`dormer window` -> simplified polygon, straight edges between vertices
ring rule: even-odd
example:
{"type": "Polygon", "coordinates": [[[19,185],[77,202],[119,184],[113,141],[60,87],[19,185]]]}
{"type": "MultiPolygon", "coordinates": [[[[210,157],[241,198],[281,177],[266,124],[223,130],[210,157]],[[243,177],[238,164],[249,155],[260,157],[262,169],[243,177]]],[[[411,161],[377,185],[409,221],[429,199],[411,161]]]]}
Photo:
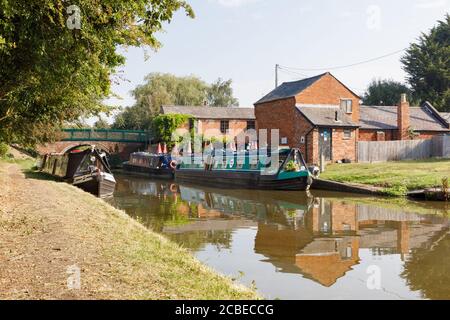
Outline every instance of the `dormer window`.
{"type": "Polygon", "coordinates": [[[341,107],[341,111],[342,109],[345,113],[350,114],[353,112],[352,105],[352,100],[350,99],[341,99],[340,105],[341,107]]]}

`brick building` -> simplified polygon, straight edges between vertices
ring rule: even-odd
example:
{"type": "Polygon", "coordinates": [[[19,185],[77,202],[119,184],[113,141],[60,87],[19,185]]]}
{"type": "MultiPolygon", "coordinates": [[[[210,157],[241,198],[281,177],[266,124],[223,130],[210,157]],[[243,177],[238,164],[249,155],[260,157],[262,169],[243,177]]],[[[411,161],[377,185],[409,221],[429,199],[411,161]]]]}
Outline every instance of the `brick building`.
{"type": "Polygon", "coordinates": [[[449,123],[430,103],[426,102],[420,106],[416,106],[410,107],[404,96],[404,99],[398,106],[361,106],[360,110],[361,114],[359,134],[359,141],[385,141],[396,140],[427,139],[435,135],[449,132],[449,123]]]}
{"type": "Polygon", "coordinates": [[[360,97],[329,73],[325,73],[320,75],[298,81],[284,83],[255,103],[255,113],[258,123],[258,129],[280,129],[280,144],[300,148],[308,163],[319,163],[319,150],[323,147],[326,161],[335,161],[345,159],[356,161],[356,145],[358,138],[359,105],[360,97]]]}
{"type": "Polygon", "coordinates": [[[256,120],[253,108],[225,107],[193,106],[161,106],[161,114],[182,114],[191,116],[192,120],[185,124],[182,128],[187,130],[194,129],[196,134],[202,134],[206,137],[217,137],[227,134],[234,137],[247,130],[256,128],[256,120]]]}
{"type": "Polygon", "coordinates": [[[431,104],[425,103],[419,107],[410,107],[405,95],[397,106],[361,106],[360,97],[328,72],[317,76],[293,82],[285,82],[255,103],[255,112],[258,129],[280,129],[280,144],[301,149],[308,163],[319,163],[320,149],[324,154],[325,160],[334,162],[345,160],[357,161],[357,141],[381,141],[388,140],[423,139],[430,138],[435,135],[450,132],[450,123],[431,104]]]}

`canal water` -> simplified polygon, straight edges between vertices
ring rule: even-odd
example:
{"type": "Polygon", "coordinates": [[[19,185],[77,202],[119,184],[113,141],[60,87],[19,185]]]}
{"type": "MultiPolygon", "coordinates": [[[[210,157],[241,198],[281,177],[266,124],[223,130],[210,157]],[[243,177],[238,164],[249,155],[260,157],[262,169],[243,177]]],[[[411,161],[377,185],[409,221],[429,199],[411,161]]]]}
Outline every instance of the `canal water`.
{"type": "Polygon", "coordinates": [[[403,200],[361,197],[336,193],[312,192],[308,195],[303,192],[232,190],[213,189],[195,185],[186,185],[121,175],[116,175],[117,185],[114,198],[109,200],[115,206],[123,210],[149,228],[165,235],[191,251],[200,261],[248,286],[255,287],[265,298],[273,299],[450,299],[450,245],[449,220],[450,208],[441,203],[420,203],[403,200]]]}

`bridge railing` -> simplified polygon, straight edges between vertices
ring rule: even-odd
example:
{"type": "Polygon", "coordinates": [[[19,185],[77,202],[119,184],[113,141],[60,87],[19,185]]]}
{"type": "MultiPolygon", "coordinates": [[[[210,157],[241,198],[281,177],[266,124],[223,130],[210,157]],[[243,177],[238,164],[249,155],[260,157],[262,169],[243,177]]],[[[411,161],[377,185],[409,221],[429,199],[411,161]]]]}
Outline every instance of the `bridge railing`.
{"type": "Polygon", "coordinates": [[[150,133],[146,131],[134,130],[125,130],[103,129],[63,129],[62,141],[100,141],[123,142],[129,143],[136,142],[147,143],[151,138],[150,133]]]}

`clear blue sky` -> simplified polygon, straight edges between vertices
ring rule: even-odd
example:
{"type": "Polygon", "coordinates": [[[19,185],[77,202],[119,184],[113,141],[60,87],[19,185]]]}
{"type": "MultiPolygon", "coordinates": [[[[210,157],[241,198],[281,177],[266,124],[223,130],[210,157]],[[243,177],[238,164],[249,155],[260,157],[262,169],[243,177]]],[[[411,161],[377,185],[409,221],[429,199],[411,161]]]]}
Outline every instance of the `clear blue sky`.
{"type": "MultiPolygon", "coordinates": [[[[274,67],[276,63],[285,66],[303,68],[327,67],[345,65],[380,56],[404,48],[417,39],[421,32],[426,32],[449,12],[450,0],[295,0],[188,0],[197,15],[195,19],[187,18],[184,13],[177,13],[172,22],[165,26],[165,32],[157,36],[164,46],[157,52],[150,51],[149,59],[145,60],[143,48],[129,48],[123,51],[127,59],[126,65],[121,69],[126,80],[114,86],[112,91],[121,96],[123,100],[109,99],[110,104],[132,105],[134,101],[128,92],[142,82],[145,75],[152,72],[169,72],[180,76],[193,74],[210,83],[219,77],[233,80],[234,93],[243,107],[251,105],[274,87],[274,67]]],[[[404,82],[405,75],[401,68],[400,53],[375,62],[344,69],[330,70],[334,75],[358,93],[362,93],[372,78],[390,78],[404,82]]],[[[302,75],[280,73],[280,82],[296,80],[304,75],[311,76],[323,71],[296,71],[302,75]]]]}

